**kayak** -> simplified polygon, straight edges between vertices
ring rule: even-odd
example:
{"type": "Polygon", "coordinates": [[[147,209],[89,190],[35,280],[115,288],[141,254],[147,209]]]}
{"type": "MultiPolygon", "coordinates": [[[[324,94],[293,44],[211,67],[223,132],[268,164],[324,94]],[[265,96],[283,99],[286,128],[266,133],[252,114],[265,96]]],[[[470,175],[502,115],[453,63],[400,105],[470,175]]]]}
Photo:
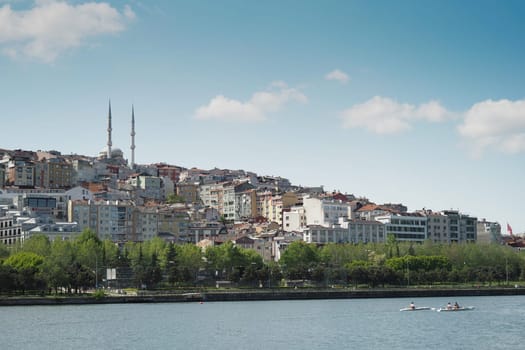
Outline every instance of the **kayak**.
{"type": "Polygon", "coordinates": [[[428,307],[416,307],[414,308],[408,307],[404,308],[401,308],[400,311],[418,311],[429,310],[432,308],[428,307]]]}
{"type": "Polygon", "coordinates": [[[467,307],[451,308],[440,308],[436,310],[439,312],[450,312],[463,311],[467,311],[474,310],[475,308],[471,306],[467,307]]]}

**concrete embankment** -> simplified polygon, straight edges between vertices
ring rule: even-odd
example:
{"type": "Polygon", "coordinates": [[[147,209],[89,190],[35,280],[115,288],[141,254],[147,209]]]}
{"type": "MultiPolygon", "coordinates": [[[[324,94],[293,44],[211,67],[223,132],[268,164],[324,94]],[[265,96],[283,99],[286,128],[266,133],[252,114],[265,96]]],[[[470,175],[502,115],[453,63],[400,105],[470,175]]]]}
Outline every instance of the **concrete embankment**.
{"type": "Polygon", "coordinates": [[[361,290],[339,289],[316,290],[306,289],[293,289],[253,290],[207,291],[188,293],[178,293],[141,295],[133,296],[106,296],[98,299],[92,296],[50,297],[0,297],[0,306],[60,305],[99,304],[122,303],[149,303],[231,301],[282,300],[331,299],[385,298],[445,297],[472,296],[498,296],[525,295],[525,288],[483,288],[461,289],[411,289],[367,289],[361,290]]]}

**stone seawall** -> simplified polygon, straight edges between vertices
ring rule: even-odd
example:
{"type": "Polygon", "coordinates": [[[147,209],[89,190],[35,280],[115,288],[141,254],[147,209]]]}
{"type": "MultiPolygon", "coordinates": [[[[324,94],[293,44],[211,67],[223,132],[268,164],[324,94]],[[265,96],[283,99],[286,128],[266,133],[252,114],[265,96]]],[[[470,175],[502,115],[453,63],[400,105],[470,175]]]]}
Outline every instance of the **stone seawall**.
{"type": "Polygon", "coordinates": [[[288,300],[329,299],[387,298],[443,297],[474,296],[498,296],[525,295],[525,288],[475,288],[471,289],[398,289],[334,290],[330,289],[326,290],[295,289],[291,290],[284,289],[264,290],[256,290],[206,291],[190,293],[170,294],[161,294],[157,293],[149,295],[127,296],[107,296],[98,299],[93,296],[51,297],[0,297],[0,306],[58,305],[102,304],[123,303],[153,303],[176,302],[202,302],[225,301],[288,300]]]}

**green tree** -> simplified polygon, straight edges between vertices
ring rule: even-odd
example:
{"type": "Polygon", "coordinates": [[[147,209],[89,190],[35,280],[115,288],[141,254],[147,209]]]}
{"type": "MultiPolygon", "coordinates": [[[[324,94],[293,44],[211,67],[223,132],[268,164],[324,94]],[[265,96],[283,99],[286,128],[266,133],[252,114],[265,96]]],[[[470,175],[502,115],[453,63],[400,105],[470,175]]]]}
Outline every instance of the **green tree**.
{"type": "Polygon", "coordinates": [[[15,290],[17,285],[16,280],[17,282],[16,270],[11,266],[0,263],[0,292],[8,292],[13,291],[15,290]]]}
{"type": "Polygon", "coordinates": [[[22,244],[21,250],[25,252],[32,252],[43,257],[47,257],[51,251],[51,245],[48,237],[42,234],[37,234],[24,241],[23,246],[22,244]]]}
{"type": "Polygon", "coordinates": [[[63,288],[70,292],[73,284],[72,280],[73,276],[70,273],[70,267],[76,264],[75,257],[75,253],[72,244],[68,241],[56,240],[52,243],[50,255],[45,259],[43,267],[44,275],[48,283],[49,287],[54,289],[55,293],[58,293],[59,289],[63,288]]]}
{"type": "Polygon", "coordinates": [[[75,251],[75,264],[72,268],[71,273],[78,273],[80,277],[75,279],[75,290],[86,287],[86,284],[93,280],[93,286],[98,288],[105,272],[103,246],[102,242],[94,232],[86,228],[77,239],[73,243],[75,251]],[[92,273],[92,278],[87,278],[83,275],[92,273]]]}
{"type": "Polygon", "coordinates": [[[178,269],[176,261],[177,261],[177,251],[174,244],[170,242],[167,246],[165,254],[165,258],[164,273],[166,275],[168,283],[172,285],[178,280],[178,269]]]}
{"type": "Polygon", "coordinates": [[[195,281],[198,272],[200,268],[204,267],[203,260],[203,255],[201,249],[195,245],[191,244],[185,244],[178,247],[176,262],[179,271],[178,275],[180,282],[189,282],[193,283],[195,281]]]}
{"type": "Polygon", "coordinates": [[[309,244],[302,241],[296,241],[291,243],[281,256],[280,263],[284,271],[287,278],[292,279],[309,279],[311,274],[311,270],[319,261],[319,257],[317,249],[315,245],[309,244]]]}
{"type": "Polygon", "coordinates": [[[24,293],[28,290],[41,290],[45,289],[45,281],[42,277],[42,267],[44,260],[43,256],[30,252],[22,252],[24,251],[13,254],[5,260],[4,264],[13,268],[16,272],[16,288],[24,293]]]}

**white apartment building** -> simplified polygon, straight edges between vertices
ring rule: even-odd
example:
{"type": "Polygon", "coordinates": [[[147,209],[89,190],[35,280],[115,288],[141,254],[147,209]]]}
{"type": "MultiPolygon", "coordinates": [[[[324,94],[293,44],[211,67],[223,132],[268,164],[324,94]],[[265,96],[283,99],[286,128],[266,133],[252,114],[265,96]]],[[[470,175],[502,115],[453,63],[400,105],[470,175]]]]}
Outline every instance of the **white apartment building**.
{"type": "Polygon", "coordinates": [[[230,183],[223,186],[223,197],[222,205],[223,211],[222,213],[227,220],[235,220],[235,187],[234,185],[230,183]]]}
{"type": "Polygon", "coordinates": [[[350,242],[349,232],[347,228],[344,228],[338,225],[336,225],[329,227],[318,225],[309,225],[307,229],[303,230],[303,240],[308,243],[317,243],[321,244],[332,243],[343,243],[350,242]]]}
{"type": "Polygon", "coordinates": [[[255,190],[252,189],[248,190],[235,193],[235,220],[246,220],[255,217],[257,212],[256,209],[256,194],[255,190]]]}
{"type": "Polygon", "coordinates": [[[129,202],[109,201],[69,201],[68,222],[77,222],[81,231],[87,228],[95,231],[100,239],[108,239],[116,242],[123,241],[137,241],[140,237],[134,229],[135,227],[134,207],[129,202]]]}
{"type": "Polygon", "coordinates": [[[23,232],[24,240],[28,239],[35,235],[45,235],[52,242],[56,240],[71,240],[77,237],[81,234],[81,230],[76,222],[68,223],[70,222],[59,222],[55,223],[48,223],[39,225],[28,230],[23,232]]]}
{"type": "Polygon", "coordinates": [[[129,182],[133,187],[137,188],[137,192],[139,196],[156,200],[163,200],[164,198],[163,183],[161,177],[151,176],[138,176],[130,178],[129,182]]]}
{"type": "Polygon", "coordinates": [[[9,216],[0,217],[0,242],[6,245],[13,245],[17,243],[23,241],[23,237],[21,227],[21,225],[16,223],[13,218],[14,217],[9,216]]]}
{"type": "Polygon", "coordinates": [[[201,185],[199,189],[199,196],[204,206],[210,207],[218,210],[222,216],[223,210],[222,206],[223,200],[223,195],[224,191],[222,182],[221,184],[214,183],[214,184],[201,185]]]}
{"type": "Polygon", "coordinates": [[[376,221],[378,221],[385,224],[385,239],[389,234],[393,234],[398,241],[404,241],[423,242],[427,237],[427,217],[416,213],[411,214],[390,214],[376,217],[376,221]]]}
{"type": "Polygon", "coordinates": [[[351,208],[348,203],[343,202],[339,200],[314,198],[303,198],[303,206],[305,210],[307,225],[317,225],[329,227],[338,223],[340,218],[351,218],[351,208]]]}
{"type": "Polygon", "coordinates": [[[386,241],[385,225],[380,222],[376,221],[358,220],[352,220],[345,223],[345,226],[347,226],[349,234],[349,242],[354,243],[365,243],[374,242],[381,243],[386,241]]]}
{"type": "Polygon", "coordinates": [[[289,209],[285,209],[283,212],[283,230],[287,232],[298,231],[302,231],[307,227],[306,220],[306,214],[305,210],[303,206],[294,206],[289,209]]]}
{"type": "Polygon", "coordinates": [[[315,225],[308,226],[308,228],[303,231],[304,240],[308,243],[317,243],[321,244],[328,243],[354,243],[385,242],[385,225],[377,221],[355,220],[349,221],[342,221],[342,225],[334,225],[330,227],[315,225]]]}

